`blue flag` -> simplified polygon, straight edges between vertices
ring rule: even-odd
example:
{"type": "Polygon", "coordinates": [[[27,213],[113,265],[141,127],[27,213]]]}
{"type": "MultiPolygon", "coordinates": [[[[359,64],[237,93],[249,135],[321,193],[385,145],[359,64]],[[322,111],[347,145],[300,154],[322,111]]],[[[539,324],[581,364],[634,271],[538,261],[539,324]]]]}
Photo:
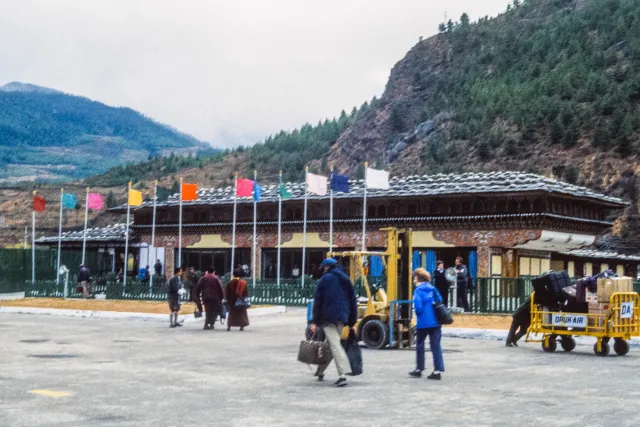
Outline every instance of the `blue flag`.
{"type": "Polygon", "coordinates": [[[332,173],[331,178],[331,190],[336,192],[340,192],[349,193],[349,185],[348,176],[332,173]]]}
{"type": "Polygon", "coordinates": [[[262,192],[262,187],[258,185],[257,181],[254,181],[254,184],[253,197],[256,202],[261,198],[262,192]]]}
{"type": "Polygon", "coordinates": [[[63,208],[69,209],[73,209],[76,207],[77,203],[77,199],[76,195],[67,193],[63,193],[62,196],[62,204],[63,208]]]}

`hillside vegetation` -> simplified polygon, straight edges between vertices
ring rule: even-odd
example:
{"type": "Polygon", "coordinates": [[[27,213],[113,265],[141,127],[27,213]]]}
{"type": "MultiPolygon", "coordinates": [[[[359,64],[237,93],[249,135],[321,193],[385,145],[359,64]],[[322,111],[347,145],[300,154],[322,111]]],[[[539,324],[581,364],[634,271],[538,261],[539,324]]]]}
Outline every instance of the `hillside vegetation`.
{"type": "Polygon", "coordinates": [[[196,139],[154,121],[131,109],[111,107],[85,98],[68,95],[46,88],[13,82],[0,88],[0,180],[5,182],[26,179],[53,180],[79,178],[98,173],[126,161],[144,160],[148,157],[172,152],[185,153],[208,149],[206,145],[196,139]]]}

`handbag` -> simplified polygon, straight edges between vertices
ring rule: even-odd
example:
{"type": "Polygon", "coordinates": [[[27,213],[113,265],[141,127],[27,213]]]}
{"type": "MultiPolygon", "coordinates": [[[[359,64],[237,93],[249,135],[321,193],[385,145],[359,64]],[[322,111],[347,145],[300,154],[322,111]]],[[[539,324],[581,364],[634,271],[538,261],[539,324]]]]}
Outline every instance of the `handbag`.
{"type": "Polygon", "coordinates": [[[359,347],[357,338],[354,332],[350,330],[348,338],[341,343],[344,349],[350,364],[351,372],[347,375],[353,376],[357,376],[363,374],[363,366],[362,353],[360,347],[359,347]]]}
{"type": "Polygon", "coordinates": [[[194,317],[196,318],[200,318],[204,315],[203,314],[200,310],[196,310],[194,313],[194,317]]]}
{"type": "Polygon", "coordinates": [[[436,318],[439,324],[444,325],[449,325],[453,323],[453,317],[449,308],[441,302],[439,303],[434,303],[433,306],[436,318]]]}
{"type": "Polygon", "coordinates": [[[251,307],[251,304],[247,298],[244,298],[238,297],[235,302],[234,307],[237,308],[247,308],[251,307]]]}
{"type": "Polygon", "coordinates": [[[300,343],[298,354],[298,361],[308,364],[315,365],[325,365],[331,362],[333,358],[328,341],[315,341],[316,336],[314,335],[311,340],[305,340],[300,343]]]}

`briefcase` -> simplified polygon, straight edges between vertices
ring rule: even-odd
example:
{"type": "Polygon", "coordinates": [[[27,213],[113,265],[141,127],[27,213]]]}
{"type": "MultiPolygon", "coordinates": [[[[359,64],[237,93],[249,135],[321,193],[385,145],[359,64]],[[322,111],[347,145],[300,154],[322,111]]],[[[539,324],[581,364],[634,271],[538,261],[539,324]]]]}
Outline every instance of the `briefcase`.
{"type": "Polygon", "coordinates": [[[320,341],[304,340],[306,341],[301,341],[298,354],[298,361],[308,364],[315,365],[324,365],[330,363],[332,356],[328,341],[320,341]]]}

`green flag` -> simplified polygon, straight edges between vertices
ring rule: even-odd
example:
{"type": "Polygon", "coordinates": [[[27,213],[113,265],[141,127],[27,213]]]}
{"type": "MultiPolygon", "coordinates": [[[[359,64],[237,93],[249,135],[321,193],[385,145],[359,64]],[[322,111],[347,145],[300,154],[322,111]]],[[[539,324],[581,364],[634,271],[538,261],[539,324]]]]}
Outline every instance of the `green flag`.
{"type": "Polygon", "coordinates": [[[282,182],[281,178],[280,180],[279,187],[279,194],[282,199],[287,199],[291,198],[291,195],[282,182]]]}

